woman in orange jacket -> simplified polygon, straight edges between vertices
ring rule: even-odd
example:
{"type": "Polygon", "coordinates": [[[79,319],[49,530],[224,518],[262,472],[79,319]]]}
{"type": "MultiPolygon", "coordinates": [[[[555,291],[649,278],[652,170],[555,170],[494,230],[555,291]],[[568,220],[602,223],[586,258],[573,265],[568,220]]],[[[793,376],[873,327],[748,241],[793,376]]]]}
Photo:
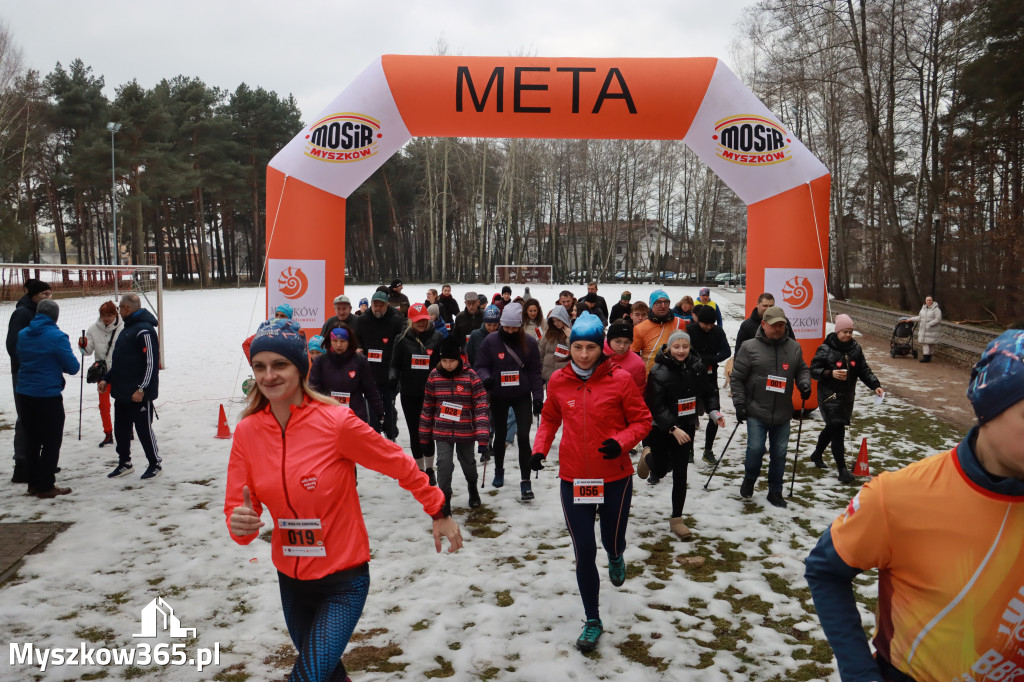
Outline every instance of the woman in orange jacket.
{"type": "Polygon", "coordinates": [[[625,371],[609,362],[602,352],[604,341],[603,325],[598,317],[584,311],[573,326],[569,341],[571,361],[551,376],[530,462],[531,469],[540,470],[559,427],[564,425],[559,451],[559,469],[562,509],[575,551],[577,580],[586,615],[583,631],[575,645],[583,652],[593,651],[604,628],[598,612],[600,580],[596,562],[595,516],[599,517],[602,544],[608,555],[610,581],[616,586],[623,585],[626,575],[626,566],[623,556],[632,491],[633,466],[629,456],[630,451],[651,429],[651,415],[633,378],[625,371]]]}
{"type": "Polygon", "coordinates": [[[305,340],[298,325],[288,320],[272,320],[262,324],[251,344],[251,360],[256,384],[236,431],[229,461],[224,510],[231,537],[240,544],[250,544],[264,524],[260,519],[265,505],[274,520],[272,556],[277,571],[286,624],[299,655],[291,672],[291,680],[346,680],[341,657],[363,609],[369,586],[369,545],[355,484],[355,463],[393,477],[421,503],[425,512],[432,517],[435,548],[440,553],[442,536],[448,538],[451,552],[463,546],[459,527],[443,510],[444,496],[401,448],[381,436],[349,410],[310,389],[305,381],[309,366],[305,340]]]}

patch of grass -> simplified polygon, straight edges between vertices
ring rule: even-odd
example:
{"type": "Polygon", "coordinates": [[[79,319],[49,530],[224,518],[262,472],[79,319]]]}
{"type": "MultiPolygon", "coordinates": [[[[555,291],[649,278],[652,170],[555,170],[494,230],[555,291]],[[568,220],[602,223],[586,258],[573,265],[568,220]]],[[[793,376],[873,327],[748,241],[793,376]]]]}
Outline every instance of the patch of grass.
{"type": "Polygon", "coordinates": [[[283,644],[263,659],[263,664],[277,669],[288,670],[292,668],[297,657],[297,652],[292,644],[283,644]]]}
{"type": "MultiPolygon", "coordinates": [[[[795,648],[792,652],[792,657],[796,660],[806,660],[828,665],[832,662],[833,652],[827,641],[823,640],[814,639],[808,648],[803,646],[795,648]]],[[[831,674],[831,667],[829,667],[828,674],[831,674]]]]}
{"type": "Polygon", "coordinates": [[[228,667],[216,674],[213,678],[216,682],[244,682],[249,679],[250,675],[246,670],[244,663],[239,663],[228,667]]]}
{"type": "Polygon", "coordinates": [[[402,610],[401,606],[397,605],[390,607],[383,612],[388,615],[400,612],[402,610]]]}
{"type": "Polygon", "coordinates": [[[495,679],[502,669],[495,667],[491,666],[478,673],[478,679],[487,681],[495,679]]]}
{"type": "Polygon", "coordinates": [[[646,583],[645,582],[645,587],[650,590],[659,590],[663,589],[667,586],[663,583],[655,581],[651,581],[646,583]]]}
{"type": "Polygon", "coordinates": [[[189,508],[191,510],[207,510],[208,501],[204,501],[199,503],[198,503],[189,508]]]}
{"type": "Polygon", "coordinates": [[[382,672],[384,673],[403,672],[409,663],[394,662],[389,660],[405,653],[396,643],[390,642],[383,646],[377,646],[367,645],[351,648],[344,654],[343,661],[348,672],[359,671],[382,672]]]}
{"type": "Polygon", "coordinates": [[[522,568],[523,566],[522,562],[518,558],[514,556],[509,556],[500,558],[494,560],[493,563],[499,566],[504,565],[510,565],[516,568],[522,568]]]}
{"type": "MultiPolygon", "coordinates": [[[[662,535],[661,539],[656,542],[643,543],[638,546],[648,552],[649,556],[642,562],[651,568],[652,577],[664,581],[670,580],[673,574],[672,568],[674,561],[671,537],[662,535]]],[[[630,564],[627,568],[627,578],[630,571],[630,564]]]]}
{"type": "Polygon", "coordinates": [[[496,593],[496,597],[497,605],[501,607],[506,607],[511,606],[514,602],[509,590],[504,590],[496,593]]]}
{"type": "Polygon", "coordinates": [[[461,649],[461,643],[456,641],[457,642],[453,642],[448,645],[449,650],[456,651],[461,649]]]}
{"type": "Polygon", "coordinates": [[[108,673],[102,670],[96,672],[83,674],[80,678],[82,680],[95,680],[104,679],[108,677],[108,673]]]}
{"type": "Polygon", "coordinates": [[[350,637],[350,641],[357,641],[355,642],[365,641],[379,635],[385,634],[389,631],[385,628],[374,628],[369,630],[356,632],[350,637]]]}
{"type": "Polygon", "coordinates": [[[146,669],[133,665],[126,668],[122,675],[123,679],[129,679],[144,678],[153,674],[160,670],[159,666],[152,667],[148,669],[146,669]]]}
{"type": "Polygon", "coordinates": [[[247,601],[243,600],[239,600],[232,609],[233,612],[238,613],[243,615],[247,615],[252,613],[256,610],[251,606],[249,605],[247,601]]]}
{"type": "Polygon", "coordinates": [[[158,577],[152,578],[147,580],[147,584],[154,586],[158,585],[166,579],[162,576],[158,577]]]}
{"type": "Polygon", "coordinates": [[[214,482],[217,479],[211,478],[207,478],[205,479],[200,479],[187,481],[187,483],[196,485],[207,486],[214,482]]]}
{"type": "Polygon", "coordinates": [[[704,669],[710,667],[714,662],[715,652],[711,651],[703,651],[700,653],[699,662],[694,667],[697,669],[704,669]]]}
{"type": "Polygon", "coordinates": [[[558,548],[556,547],[545,543],[541,543],[537,545],[536,549],[541,550],[553,550],[558,548]]]}
{"type": "Polygon", "coordinates": [[[79,612],[76,610],[64,615],[57,617],[57,620],[64,621],[73,619],[79,615],[79,612]]]}
{"type": "Polygon", "coordinates": [[[178,528],[178,526],[173,524],[161,527],[157,530],[161,533],[168,536],[172,535],[178,528]]]}
{"type": "Polygon", "coordinates": [[[427,629],[430,625],[430,620],[424,619],[412,625],[412,631],[419,631],[427,629]]]}
{"type": "Polygon", "coordinates": [[[763,616],[767,615],[773,605],[764,601],[758,595],[750,595],[740,596],[741,592],[731,585],[724,590],[715,595],[716,598],[729,602],[732,606],[734,613],[739,613],[745,611],[756,613],[763,616]]]}
{"type": "Polygon", "coordinates": [[[668,664],[663,657],[652,657],[649,652],[650,644],[644,641],[642,637],[638,634],[629,634],[624,642],[616,645],[620,652],[627,659],[645,666],[654,668],[660,672],[664,672],[668,668],[668,664]]]}
{"type": "Polygon", "coordinates": [[[102,628],[88,627],[86,628],[79,628],[74,631],[74,635],[77,639],[93,643],[106,642],[110,642],[114,640],[116,635],[112,628],[102,628]]]}
{"type": "Polygon", "coordinates": [[[439,668],[425,672],[424,675],[427,678],[445,678],[454,676],[455,672],[452,664],[441,656],[436,656],[434,660],[438,663],[439,668]]]}

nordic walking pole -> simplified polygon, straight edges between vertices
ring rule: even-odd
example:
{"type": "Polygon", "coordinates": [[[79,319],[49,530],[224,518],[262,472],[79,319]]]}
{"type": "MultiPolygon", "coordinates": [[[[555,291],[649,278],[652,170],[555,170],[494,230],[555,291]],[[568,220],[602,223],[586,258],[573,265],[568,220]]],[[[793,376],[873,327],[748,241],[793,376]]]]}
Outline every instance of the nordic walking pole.
{"type": "Polygon", "coordinates": [[[802,399],[800,414],[798,424],[798,437],[794,457],[793,472],[791,482],[791,486],[788,497],[792,498],[799,457],[799,449],[802,432],[802,424],[804,416],[804,410],[806,401],[802,399]]]}
{"type": "MultiPolygon", "coordinates": [[[[84,389],[84,382],[86,370],[84,366],[84,349],[80,348],[82,359],[80,370],[81,377],[80,382],[80,404],[79,415],[78,440],[81,440],[82,430],[82,418],[84,389]]],[[[80,338],[85,338],[85,330],[82,330],[82,335],[80,338]]]]}
{"type": "Polygon", "coordinates": [[[716,472],[719,465],[724,458],[724,455],[740,424],[738,420],[724,447],[721,454],[712,471],[704,487],[706,491],[711,480],[716,472]]]}

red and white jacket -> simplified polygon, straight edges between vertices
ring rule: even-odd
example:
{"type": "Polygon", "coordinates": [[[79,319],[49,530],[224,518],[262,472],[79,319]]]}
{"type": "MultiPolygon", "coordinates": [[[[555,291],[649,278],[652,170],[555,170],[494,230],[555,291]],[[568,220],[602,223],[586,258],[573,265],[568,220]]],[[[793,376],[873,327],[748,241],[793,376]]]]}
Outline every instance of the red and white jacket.
{"type": "Polygon", "coordinates": [[[487,445],[489,434],[489,407],[486,393],[482,381],[463,359],[460,374],[451,378],[444,376],[436,366],[427,378],[419,426],[419,441],[425,444],[431,441],[458,442],[476,441],[481,445],[487,445]]]}
{"type": "Polygon", "coordinates": [[[628,452],[650,432],[652,421],[651,414],[635,382],[628,372],[602,358],[588,381],[581,380],[569,365],[554,373],[548,383],[547,396],[534,442],[534,451],[547,454],[560,425],[565,424],[559,450],[559,477],[567,482],[577,478],[600,478],[606,481],[615,481],[632,475],[634,471],[628,452]],[[598,449],[605,440],[610,438],[617,440],[623,453],[608,461],[598,449]]]}
{"type": "MultiPolygon", "coordinates": [[[[370,558],[369,543],[356,488],[355,469],[356,463],[394,478],[421,503],[426,514],[437,516],[444,502],[444,495],[416,465],[415,460],[394,443],[382,437],[346,407],[329,405],[306,399],[300,407],[293,406],[286,428],[282,429],[268,407],[242,420],[237,426],[229,459],[224,509],[229,531],[232,510],[243,503],[243,485],[249,488],[254,510],[260,515],[265,505],[273,518],[272,557],[275,568],[294,579],[311,580],[366,563],[370,558]],[[298,534],[282,528],[282,520],[302,519],[301,527],[312,527],[311,521],[319,521],[320,533],[298,534]],[[321,546],[325,556],[301,555],[305,552],[317,552],[321,546]]],[[[231,536],[239,544],[249,544],[258,534],[231,536]]]]}

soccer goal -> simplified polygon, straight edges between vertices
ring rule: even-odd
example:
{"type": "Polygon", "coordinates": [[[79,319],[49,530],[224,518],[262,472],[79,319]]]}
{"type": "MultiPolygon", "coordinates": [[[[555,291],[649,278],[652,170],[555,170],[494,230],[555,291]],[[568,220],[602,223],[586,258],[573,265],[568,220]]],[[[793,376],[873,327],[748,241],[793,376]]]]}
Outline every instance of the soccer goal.
{"type": "MultiPolygon", "coordinates": [[[[52,289],[53,297],[60,305],[58,327],[68,335],[73,347],[77,348],[77,340],[99,317],[99,307],[106,301],[118,302],[123,294],[134,293],[139,296],[143,307],[148,308],[162,325],[163,319],[163,274],[161,265],[73,265],[51,264],[0,264],[0,319],[9,320],[19,300],[25,293],[24,284],[27,279],[38,279],[48,282],[52,289]]],[[[10,359],[6,352],[0,355],[0,371],[11,374],[10,359]]],[[[160,334],[161,367],[166,367],[165,335],[160,334]]]]}
{"type": "Polygon", "coordinates": [[[495,265],[494,284],[553,284],[553,266],[549,265],[495,265]]]}

